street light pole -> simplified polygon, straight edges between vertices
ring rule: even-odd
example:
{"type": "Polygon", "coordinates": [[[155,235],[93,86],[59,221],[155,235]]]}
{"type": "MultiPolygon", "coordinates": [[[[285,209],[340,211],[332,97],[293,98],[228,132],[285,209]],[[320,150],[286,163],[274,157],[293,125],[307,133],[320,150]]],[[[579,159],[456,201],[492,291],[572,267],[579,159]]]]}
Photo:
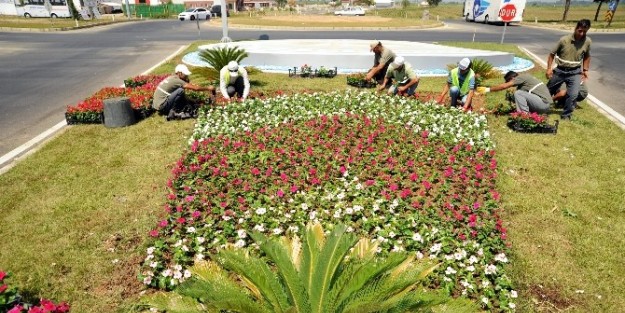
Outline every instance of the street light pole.
{"type": "Polygon", "coordinates": [[[221,42],[225,42],[224,43],[233,41],[228,37],[228,23],[227,18],[228,20],[227,7],[227,0],[221,0],[221,8],[222,28],[222,36],[221,42]]]}

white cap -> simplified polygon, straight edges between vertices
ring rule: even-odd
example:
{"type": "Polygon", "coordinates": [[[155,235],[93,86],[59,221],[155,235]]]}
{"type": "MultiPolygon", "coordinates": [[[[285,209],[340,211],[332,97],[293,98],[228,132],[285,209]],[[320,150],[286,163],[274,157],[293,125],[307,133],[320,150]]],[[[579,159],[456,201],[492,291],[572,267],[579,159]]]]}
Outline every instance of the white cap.
{"type": "Polygon", "coordinates": [[[238,71],[239,66],[237,62],[235,61],[230,61],[227,66],[228,70],[232,72],[237,71],[238,71]]]}
{"type": "Polygon", "coordinates": [[[370,42],[370,51],[371,51],[376,47],[379,45],[381,45],[381,42],[377,40],[373,40],[375,41],[370,42]]]}
{"type": "Polygon", "coordinates": [[[183,64],[180,64],[175,67],[175,73],[181,73],[185,75],[191,75],[191,73],[187,66],[183,64]]]}
{"type": "Polygon", "coordinates": [[[404,57],[400,56],[396,56],[393,62],[393,64],[395,67],[399,67],[402,66],[405,62],[405,61],[404,57]]]}
{"type": "Polygon", "coordinates": [[[463,58],[458,64],[459,69],[462,70],[466,70],[469,66],[471,62],[469,58],[463,58]]]}

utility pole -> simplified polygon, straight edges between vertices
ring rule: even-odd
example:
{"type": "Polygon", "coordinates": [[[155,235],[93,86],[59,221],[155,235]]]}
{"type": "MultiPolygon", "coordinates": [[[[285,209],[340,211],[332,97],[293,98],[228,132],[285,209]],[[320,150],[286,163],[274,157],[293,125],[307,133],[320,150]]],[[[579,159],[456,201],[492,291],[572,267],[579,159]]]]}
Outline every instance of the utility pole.
{"type": "Polygon", "coordinates": [[[232,41],[228,36],[228,27],[227,0],[221,0],[221,8],[222,28],[222,37],[221,42],[227,43],[232,41]]]}

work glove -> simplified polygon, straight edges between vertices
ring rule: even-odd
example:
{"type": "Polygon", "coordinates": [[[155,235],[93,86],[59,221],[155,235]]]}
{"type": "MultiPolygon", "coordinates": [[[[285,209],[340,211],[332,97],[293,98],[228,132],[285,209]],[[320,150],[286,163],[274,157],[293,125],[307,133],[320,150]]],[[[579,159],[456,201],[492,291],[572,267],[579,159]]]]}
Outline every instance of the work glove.
{"type": "Polygon", "coordinates": [[[477,92],[483,94],[488,93],[490,92],[490,88],[488,87],[478,87],[477,90],[477,92]]]}

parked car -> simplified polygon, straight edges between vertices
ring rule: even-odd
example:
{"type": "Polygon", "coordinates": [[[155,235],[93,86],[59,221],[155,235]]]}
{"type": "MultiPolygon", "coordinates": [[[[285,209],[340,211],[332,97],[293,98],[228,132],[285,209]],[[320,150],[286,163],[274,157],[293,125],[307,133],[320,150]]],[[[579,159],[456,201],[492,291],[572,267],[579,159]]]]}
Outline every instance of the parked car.
{"type": "Polygon", "coordinates": [[[197,19],[200,20],[204,19],[209,21],[210,17],[210,12],[205,8],[190,8],[185,11],[180,13],[178,17],[180,21],[189,20],[193,21],[197,19]]]}
{"type": "MultiPolygon", "coordinates": [[[[221,5],[213,5],[210,10],[211,15],[215,16],[220,17],[222,16],[221,9],[221,5]]],[[[230,15],[229,10],[230,9],[226,8],[227,16],[228,18],[230,15]]]]}
{"type": "Polygon", "coordinates": [[[346,15],[347,16],[364,16],[365,14],[365,10],[361,7],[358,6],[354,7],[347,7],[341,10],[335,11],[334,14],[338,16],[346,15]]]}

